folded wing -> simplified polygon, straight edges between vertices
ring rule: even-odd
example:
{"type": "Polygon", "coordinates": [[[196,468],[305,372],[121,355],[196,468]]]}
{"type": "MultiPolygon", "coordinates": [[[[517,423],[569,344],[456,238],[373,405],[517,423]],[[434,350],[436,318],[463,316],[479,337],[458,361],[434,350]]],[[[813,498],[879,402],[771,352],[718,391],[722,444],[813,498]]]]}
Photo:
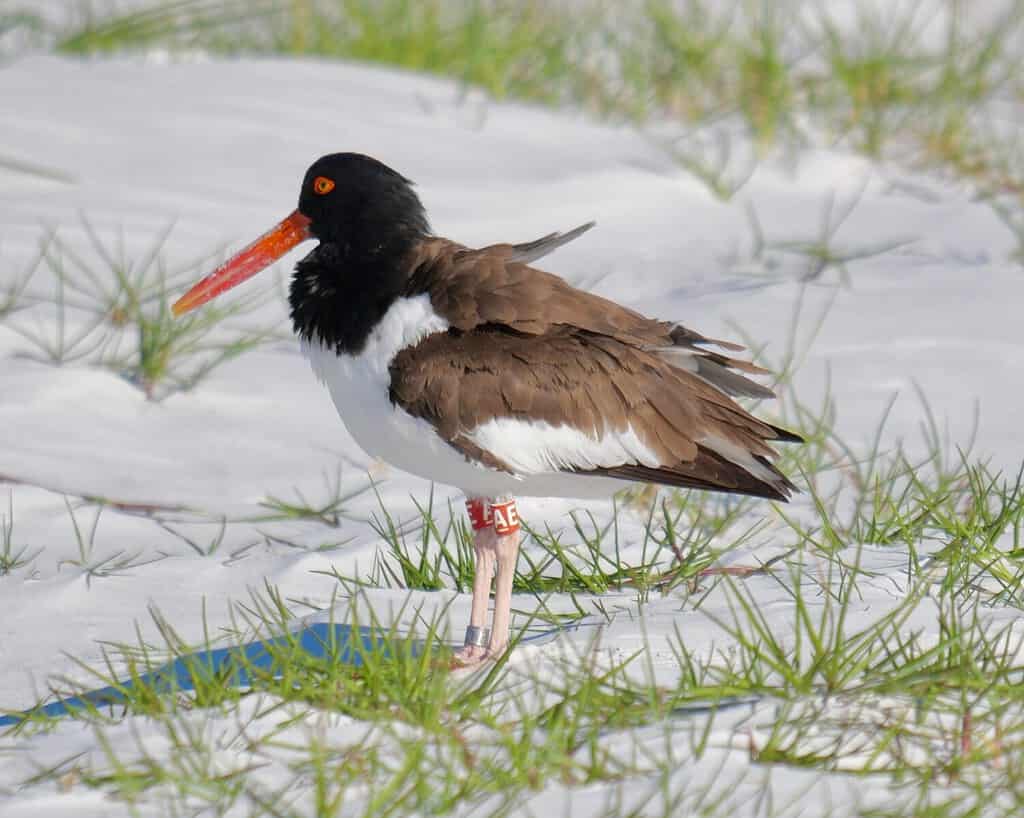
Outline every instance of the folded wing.
{"type": "Polygon", "coordinates": [[[543,333],[522,333],[500,324],[485,324],[470,330],[435,334],[398,353],[390,365],[391,400],[411,415],[427,420],[448,443],[480,465],[520,475],[572,472],[785,499],[794,487],[771,463],[776,456],[768,441],[793,439],[789,433],[756,419],[722,392],[692,372],[675,367],[647,348],[560,324],[543,333]]]}

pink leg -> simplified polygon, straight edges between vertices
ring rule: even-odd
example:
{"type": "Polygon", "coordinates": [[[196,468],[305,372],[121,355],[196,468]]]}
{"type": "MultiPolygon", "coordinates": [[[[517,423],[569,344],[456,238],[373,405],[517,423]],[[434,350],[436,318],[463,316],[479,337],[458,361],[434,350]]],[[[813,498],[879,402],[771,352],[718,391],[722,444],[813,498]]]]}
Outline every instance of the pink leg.
{"type": "MultiPolygon", "coordinates": [[[[486,629],[489,598],[495,563],[494,540],[496,536],[492,527],[474,531],[475,568],[470,623],[467,636],[477,633],[482,637],[486,629]]],[[[487,650],[481,637],[481,644],[470,644],[468,639],[466,645],[455,654],[456,661],[463,665],[475,664],[486,658],[487,650]]]]}
{"type": "Polygon", "coordinates": [[[467,508],[474,530],[475,570],[470,625],[467,629],[466,645],[454,655],[456,662],[465,666],[496,658],[506,650],[509,641],[511,597],[512,587],[519,547],[519,523],[514,501],[477,498],[468,498],[467,508]],[[497,573],[493,630],[488,641],[486,634],[487,606],[496,565],[497,573]]]}
{"type": "Polygon", "coordinates": [[[496,534],[495,547],[497,566],[493,628],[487,651],[489,658],[498,658],[507,648],[509,640],[511,595],[520,542],[520,535],[518,529],[505,535],[496,534]]]}

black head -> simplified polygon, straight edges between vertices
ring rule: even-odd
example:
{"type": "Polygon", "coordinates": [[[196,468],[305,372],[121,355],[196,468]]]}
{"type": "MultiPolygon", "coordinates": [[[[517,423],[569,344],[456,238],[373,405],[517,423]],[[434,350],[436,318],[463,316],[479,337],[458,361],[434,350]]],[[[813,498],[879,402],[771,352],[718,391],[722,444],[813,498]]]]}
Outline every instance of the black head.
{"type": "Polygon", "coordinates": [[[308,232],[322,243],[296,266],[289,297],[294,328],[306,340],[323,343],[340,352],[359,352],[375,325],[406,286],[410,275],[409,254],[416,243],[430,232],[424,210],[408,179],[375,159],[357,153],[337,153],[319,158],[305,174],[297,210],[309,219],[308,232]]]}
{"type": "Polygon", "coordinates": [[[320,157],[306,172],[300,193],[298,210],[311,219],[310,233],[321,241],[338,245],[346,250],[346,254],[373,255],[400,241],[413,241],[427,234],[429,229],[423,206],[413,189],[411,181],[377,160],[359,153],[337,153],[320,157]]]}
{"type": "Polygon", "coordinates": [[[298,244],[313,237],[321,243],[297,265],[289,297],[294,328],[303,338],[332,346],[340,352],[359,351],[379,319],[404,289],[416,264],[411,250],[430,232],[424,210],[409,180],[371,157],[353,153],[339,153],[321,157],[307,171],[301,188],[299,208],[196,284],[171,307],[176,316],[196,308],[258,273],[298,244]]]}

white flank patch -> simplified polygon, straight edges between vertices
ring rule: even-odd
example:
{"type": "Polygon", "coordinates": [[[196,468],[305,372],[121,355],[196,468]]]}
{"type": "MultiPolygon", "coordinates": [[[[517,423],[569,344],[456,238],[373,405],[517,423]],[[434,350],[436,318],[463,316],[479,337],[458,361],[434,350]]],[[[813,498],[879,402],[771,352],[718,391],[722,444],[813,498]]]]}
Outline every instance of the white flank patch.
{"type": "Polygon", "coordinates": [[[656,456],[640,439],[631,426],[622,431],[609,432],[599,438],[592,437],[578,429],[568,426],[554,426],[548,423],[509,418],[501,418],[488,421],[467,434],[468,438],[512,467],[516,472],[526,475],[570,469],[584,470],[628,464],[640,464],[653,467],[662,465],[656,456]]]}

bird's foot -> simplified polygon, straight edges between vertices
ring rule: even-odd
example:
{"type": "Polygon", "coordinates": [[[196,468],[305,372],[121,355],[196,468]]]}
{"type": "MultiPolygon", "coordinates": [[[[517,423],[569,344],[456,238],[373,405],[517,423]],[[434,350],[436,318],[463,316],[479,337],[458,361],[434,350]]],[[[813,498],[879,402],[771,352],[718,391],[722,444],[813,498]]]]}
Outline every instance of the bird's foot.
{"type": "Polygon", "coordinates": [[[451,665],[453,669],[465,668],[479,666],[491,658],[490,652],[488,648],[480,645],[466,645],[453,654],[451,665]]]}
{"type": "Polygon", "coordinates": [[[465,667],[477,665],[487,660],[489,653],[489,647],[492,640],[490,630],[484,627],[470,624],[467,628],[463,647],[453,655],[453,667],[465,667]]]}
{"type": "Polygon", "coordinates": [[[508,648],[507,640],[500,643],[493,639],[487,646],[475,645],[467,645],[454,653],[452,659],[452,669],[475,667],[491,661],[496,661],[502,657],[508,648]]]}

